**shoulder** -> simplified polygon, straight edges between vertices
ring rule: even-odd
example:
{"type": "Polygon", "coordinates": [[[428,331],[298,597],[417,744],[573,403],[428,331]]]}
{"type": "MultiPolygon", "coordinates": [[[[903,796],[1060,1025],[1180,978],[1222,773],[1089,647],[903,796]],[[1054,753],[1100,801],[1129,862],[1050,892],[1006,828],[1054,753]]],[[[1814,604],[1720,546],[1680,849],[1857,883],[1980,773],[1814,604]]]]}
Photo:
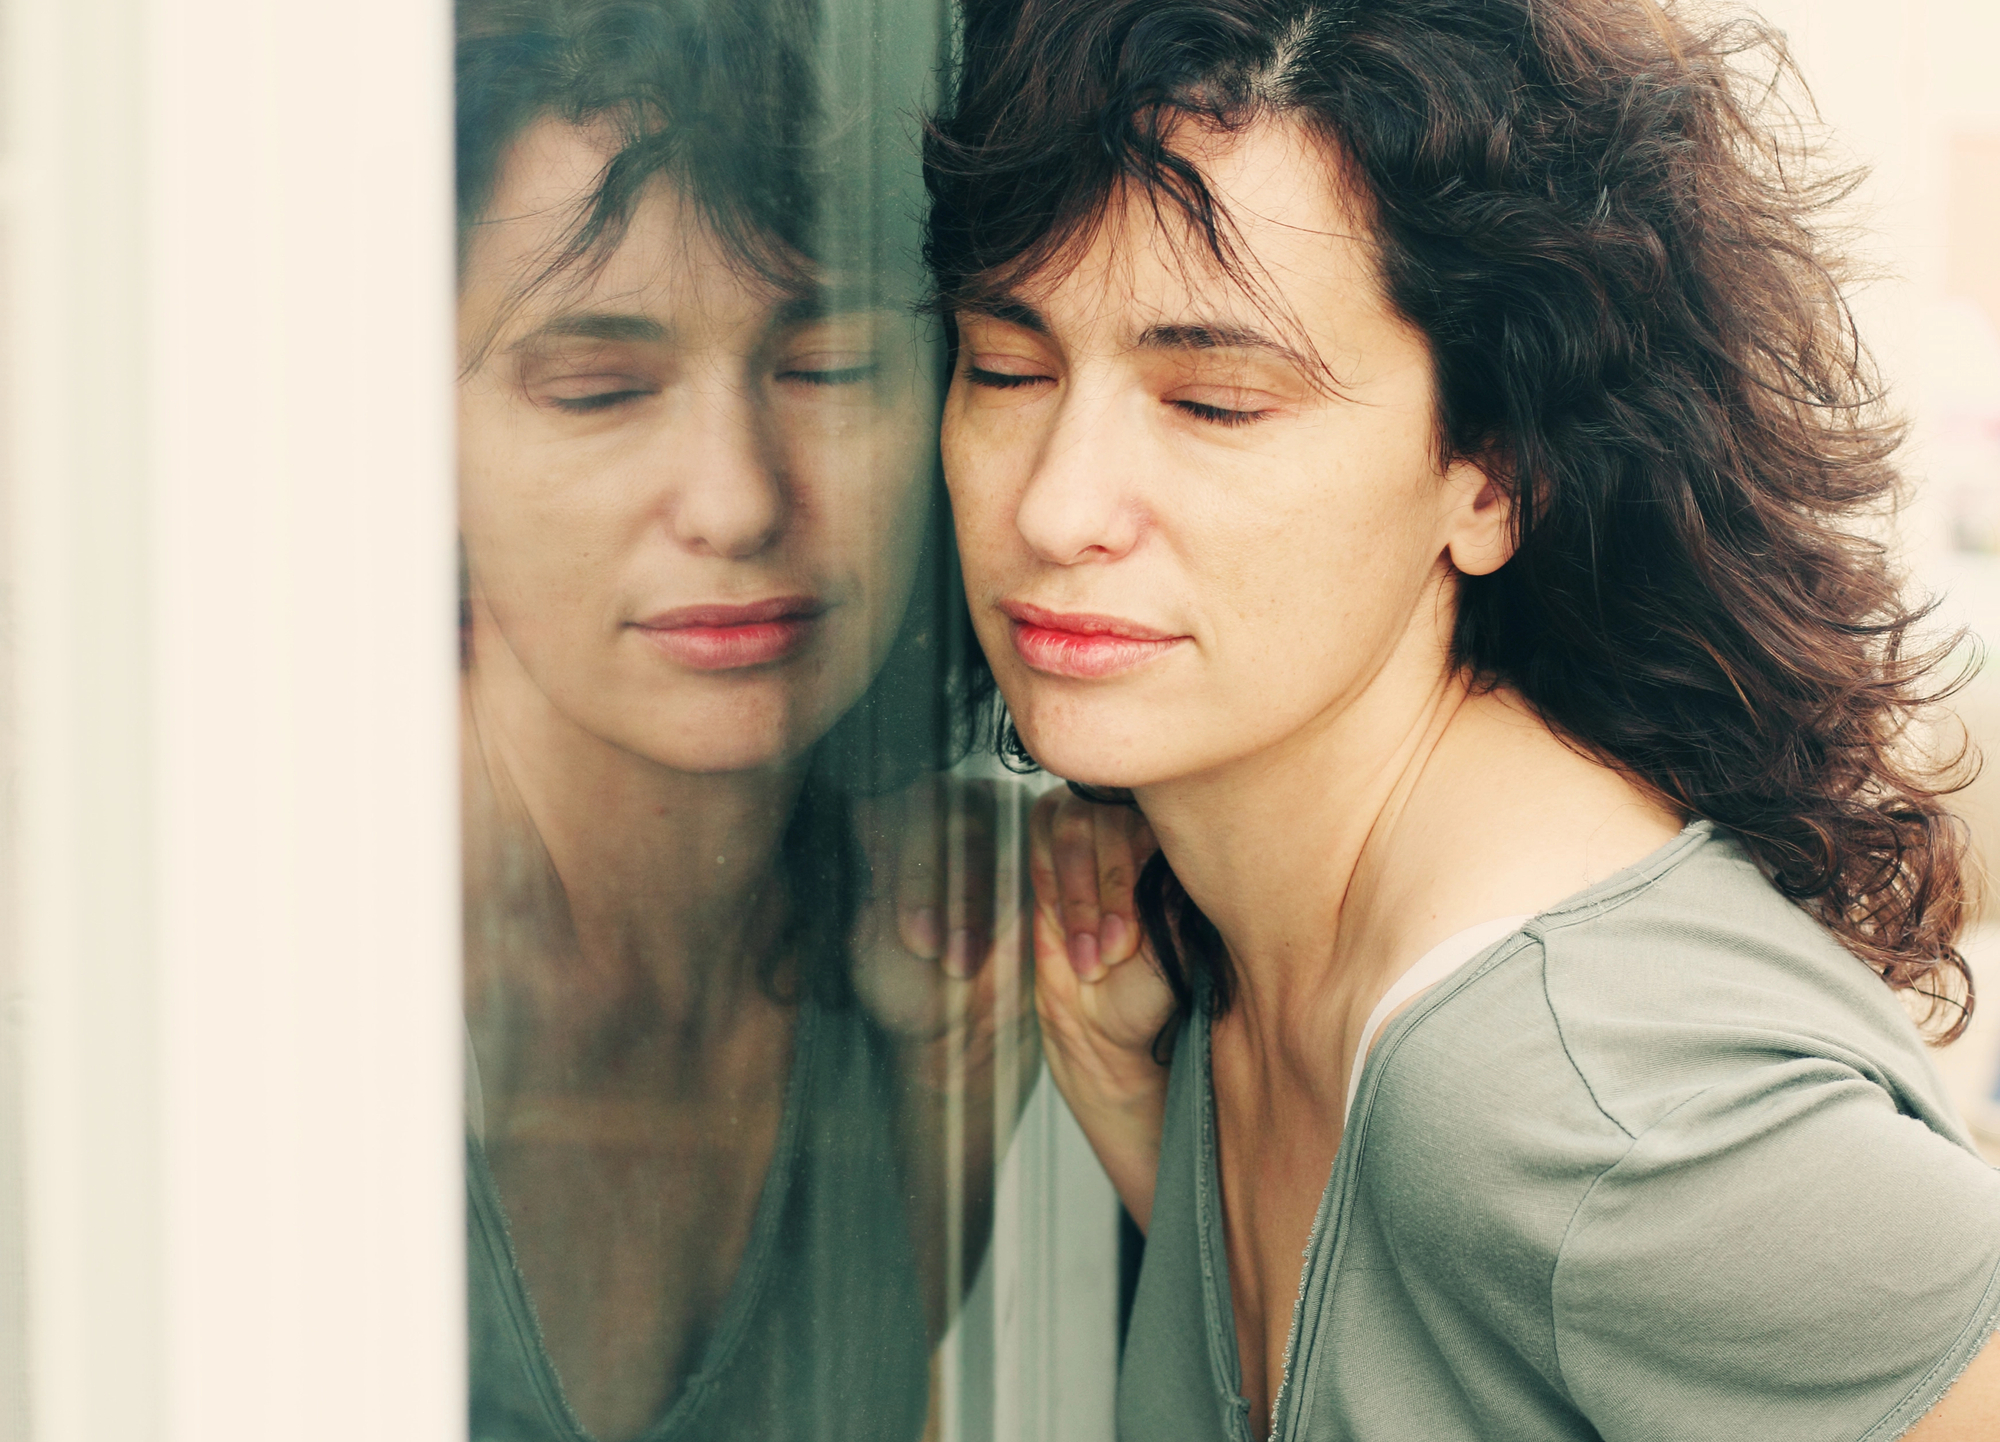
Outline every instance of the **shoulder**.
{"type": "Polygon", "coordinates": [[[1369,1183],[1436,1197],[1428,1223],[1450,1230],[1490,1228],[1495,1204],[1542,1213],[1537,1230],[1559,1227],[1598,1178],[1624,1158],[1636,1139],[1656,1129],[1699,1131],[1689,1145],[1728,1144],[1728,1118],[1768,1112],[1782,1095],[1797,1099],[1816,1088],[1854,1088],[1843,1100],[1911,1118],[1957,1143],[1965,1138],[1915,1029],[1890,989],[1772,884],[1728,833],[1699,822],[1654,856],[1543,914],[1438,987],[1387,1029],[1377,1044],[1351,1122],[1369,1183]],[[1496,1184],[1479,1190],[1456,1184],[1470,1167],[1496,1184]]]}
{"type": "Polygon", "coordinates": [[[1919,1034],[1894,992],[1799,905],[1782,895],[1732,835],[1700,822],[1651,864],[1535,919],[1528,928],[1537,943],[1546,1006],[1567,1060],[1608,1118],[1633,1137],[1659,1124],[1697,1093],[1758,1078],[1763,1083],[1798,1082],[1805,1071],[1849,1077],[1879,1089],[1885,1103],[1956,1132],[1957,1124],[1919,1034]]]}
{"type": "Polygon", "coordinates": [[[1694,827],[1657,857],[1543,915],[1446,982],[1391,1028],[1352,1119],[1357,1198],[1407,1289],[1500,1326],[1608,1435],[1667,1436],[1690,1414],[1729,1419],[1747,1437],[1859,1436],[1911,1399],[1933,1399],[2000,1317],[2000,1174],[1978,1158],[1944,1096],[1918,1035],[1891,990],[1771,885],[1727,834],[1694,827]]]}

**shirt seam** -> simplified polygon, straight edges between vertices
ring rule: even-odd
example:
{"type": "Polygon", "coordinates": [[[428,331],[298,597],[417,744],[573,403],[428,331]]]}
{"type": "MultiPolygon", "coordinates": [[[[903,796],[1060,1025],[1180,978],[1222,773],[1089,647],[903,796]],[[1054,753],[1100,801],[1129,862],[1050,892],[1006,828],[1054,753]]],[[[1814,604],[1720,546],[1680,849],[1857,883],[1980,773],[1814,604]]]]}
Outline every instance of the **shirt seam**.
{"type": "MultiPolygon", "coordinates": [[[[1578,1405],[1568,1383],[1561,1356],[1559,1315],[1555,1287],[1565,1256],[1582,1212],[1610,1172],[1625,1162],[1643,1139],[1723,1084],[1717,1083],[1689,1095],[1649,1126],[1631,1138],[1626,1148],[1597,1172],[1579,1198],[1556,1249],[1549,1275],[1550,1340],[1560,1386],[1573,1405],[1578,1405]]],[[[1910,1401],[1923,1391],[1976,1326],[1990,1336],[2000,1324],[2000,1263],[1996,1263],[1972,1316],[1940,1357],[1887,1413],[1858,1438],[1856,1442],[1892,1442],[1920,1420],[1923,1413],[1902,1422],[1894,1433],[1882,1431],[1910,1401]]],[[[1952,1372],[1953,1383],[1977,1354],[1975,1350],[1952,1372]]],[[[1944,1395],[1940,1390],[1931,1403],[1944,1395]]]]}
{"type": "Polygon", "coordinates": [[[1650,866],[1626,877],[1614,888],[1601,894],[1589,890],[1534,916],[1533,923],[1558,927],[1579,924],[1626,903],[1657,884],[1704,846],[1720,837],[1719,829],[1711,821],[1697,820],[1689,824],[1663,854],[1654,857],[1650,866]]]}
{"type": "Polygon", "coordinates": [[[1600,919],[1649,892],[1716,833],[1711,823],[1692,822],[1683,835],[1683,842],[1646,873],[1632,878],[1628,885],[1608,895],[1579,902],[1538,915],[1524,929],[1541,947],[1541,991],[1552,1025],[1566,1061],[1595,1108],[1619,1132],[1635,1143],[1639,1136],[1604,1104],[1584,1067],[1570,1047],[1559,1010],[1550,991],[1549,973],[1550,933],[1600,919]]]}
{"type": "Polygon", "coordinates": [[[1197,1215],[1196,1222],[1197,1243],[1202,1275],[1204,1313],[1211,1318],[1207,1341],[1212,1374],[1219,1393],[1224,1423],[1233,1440],[1245,1435],[1248,1406],[1241,1394],[1241,1358],[1235,1355],[1233,1296],[1226,1276],[1217,1276],[1228,1264],[1225,1250],[1217,1266],[1217,1240],[1210,1229],[1220,1230],[1221,1197],[1210,1185],[1217,1180],[1217,1153],[1208,1018],[1204,1010],[1195,1052],[1197,1133],[1196,1170],[1197,1215]],[[1226,1341],[1219,1328],[1230,1328],[1226,1341]],[[1238,1377],[1230,1378],[1232,1361],[1238,1377]]]}
{"type": "Polygon", "coordinates": [[[1448,1006],[1465,988],[1519,956],[1526,946],[1510,944],[1518,938],[1541,948],[1542,992],[1567,1061],[1600,1113],[1628,1138],[1633,1133],[1604,1108],[1568,1047],[1547,984],[1549,932],[1596,919],[1641,896],[1717,835],[1713,822],[1693,821],[1652,865],[1607,895],[1583,898],[1529,917],[1514,934],[1497,939],[1483,962],[1470,959],[1417,998],[1408,1011],[1381,1026],[1369,1051],[1356,1061],[1364,1076],[1343,1125],[1343,1141],[1359,1119],[1365,1134],[1365,1119],[1395,1052],[1428,1018],[1448,1006]]]}
{"type": "Polygon", "coordinates": [[[1936,1362],[1877,1422],[1861,1435],[1857,1442],[1891,1442],[1913,1429],[1950,1390],[1981,1352],[2000,1324],[2000,1263],[1996,1263],[1983,1293],[1970,1318],[1936,1362]],[[1897,1420],[1914,1399],[1926,1391],[1969,1337],[1973,1341],[1942,1386],[1932,1393],[1921,1411],[1897,1420]]]}
{"type": "Polygon", "coordinates": [[[483,1145],[468,1137],[468,1175],[473,1181],[475,1210],[481,1218],[482,1242],[494,1263],[502,1301],[533,1392],[540,1403],[551,1430],[566,1434],[567,1442],[587,1442],[590,1437],[571,1412],[547,1356],[538,1315],[530,1298],[513,1247],[510,1224],[485,1161],[483,1145]]]}
{"type": "Polygon", "coordinates": [[[1628,1139],[1626,1147],[1614,1158],[1601,1167],[1579,1197],[1556,1248],[1549,1270],[1548,1291],[1549,1337],[1552,1357],[1555,1361],[1556,1381],[1564,1396],[1581,1414],[1582,1408],[1569,1385],[1561,1353],[1560,1328],[1555,1287],[1568,1244],[1575,1231],[1581,1214],[1609,1173],[1630,1157],[1640,1138],[1621,1129],[1628,1139]]]}
{"type": "Polygon", "coordinates": [[[1541,947],[1541,990],[1551,1023],[1565,1058],[1593,1105],[1606,1120],[1631,1142],[1636,1142],[1638,1136],[1607,1108],[1592,1084],[1584,1068],[1570,1048],[1559,1012],[1549,989],[1549,944],[1546,937],[1538,937],[1541,947]]]}
{"type": "Polygon", "coordinates": [[[1681,1111],[1716,1090],[1723,1084],[1718,1082],[1691,1094],[1636,1135],[1620,1128],[1629,1139],[1628,1144],[1615,1159],[1610,1160],[1597,1173],[1579,1199],[1555,1252],[1549,1275],[1549,1312],[1551,1320],[1551,1341],[1559,1378],[1565,1395],[1575,1404],[1560,1356],[1558,1307],[1555,1295],[1555,1287],[1569,1242],[1573,1236],[1581,1213],[1610,1172],[1626,1161],[1644,1138],[1667,1123],[1681,1111]]]}

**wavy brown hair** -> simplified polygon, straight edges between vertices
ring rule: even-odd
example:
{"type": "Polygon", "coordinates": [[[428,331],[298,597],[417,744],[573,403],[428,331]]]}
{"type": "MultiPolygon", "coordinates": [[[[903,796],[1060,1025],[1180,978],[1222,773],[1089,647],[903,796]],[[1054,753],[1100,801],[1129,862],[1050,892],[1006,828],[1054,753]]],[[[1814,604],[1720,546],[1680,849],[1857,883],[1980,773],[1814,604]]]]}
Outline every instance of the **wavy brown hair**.
{"type": "MultiPolygon", "coordinates": [[[[1871,525],[1887,517],[1902,487],[1892,456],[1901,438],[1842,295],[1847,276],[1824,222],[1854,183],[1815,164],[1808,125],[1774,98],[1797,82],[1781,37],[1749,17],[1697,25],[1651,0],[969,0],[956,92],[927,134],[930,257],[942,310],[1069,263],[1091,239],[1116,193],[1145,194],[1253,295],[1264,291],[1203,175],[1172,143],[1187,126],[1228,133],[1274,117],[1306,127],[1370,209],[1381,284],[1392,305],[1426,337],[1433,362],[1440,452],[1483,461],[1513,488],[1518,550],[1498,572],[1458,581],[1455,658],[1478,684],[1514,688],[1569,742],[1611,763],[1684,812],[1728,827],[1768,875],[1891,986],[1927,996],[1942,1035],[1955,1036],[1971,1010],[1971,976],[1955,943],[1967,909],[1964,830],[1940,802],[1968,768],[1925,759],[1911,726],[1951,686],[1937,680],[1949,647],[1914,642],[1920,620],[1871,525]]],[[[1198,988],[1226,1009],[1234,980],[1219,939],[1158,856],[1141,879],[1141,913],[1184,1015],[1198,988]]]]}
{"type": "MultiPolygon", "coordinates": [[[[455,86],[457,211],[461,264],[488,212],[508,149],[541,118],[605,127],[618,144],[575,210],[563,241],[515,286],[508,303],[588,277],[616,250],[647,187],[666,179],[691,201],[736,276],[782,293],[805,294],[829,271],[860,278],[869,304],[911,306],[923,285],[915,254],[920,204],[908,113],[922,103],[935,56],[913,43],[932,0],[905,0],[869,11],[903,22],[836,52],[829,31],[854,21],[855,8],[803,0],[458,0],[455,86]]],[[[812,748],[803,789],[785,828],[776,862],[785,898],[784,922],[759,979],[780,1000],[804,989],[830,1007],[853,1000],[846,944],[869,883],[851,802],[896,789],[949,767],[985,739],[991,683],[969,629],[940,477],[933,474],[913,594],[889,654],[861,697],[812,748]],[[796,957],[808,959],[798,978],[779,974],[796,957]]],[[[461,636],[469,636],[464,565],[461,557],[461,636]]],[[[466,364],[474,365],[497,335],[498,321],[466,364]]]]}

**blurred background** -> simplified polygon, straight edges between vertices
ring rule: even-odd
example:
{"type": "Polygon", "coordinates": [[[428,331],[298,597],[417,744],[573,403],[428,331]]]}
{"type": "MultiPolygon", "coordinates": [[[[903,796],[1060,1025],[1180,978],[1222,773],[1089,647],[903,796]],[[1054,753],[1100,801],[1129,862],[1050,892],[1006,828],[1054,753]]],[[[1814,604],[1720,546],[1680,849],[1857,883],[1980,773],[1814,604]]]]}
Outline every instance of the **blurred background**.
{"type": "MultiPolygon", "coordinates": [[[[1906,463],[1917,484],[1897,529],[1915,585],[1939,597],[1938,629],[1966,628],[1979,645],[1978,667],[1954,704],[1955,716],[1988,759],[1984,774],[1957,798],[1988,878],[2000,874],[2000,68],[2000,9],[1986,0],[1766,0],[1760,10],[1787,34],[1835,157],[1869,168],[1846,218],[1859,231],[1857,249],[1874,277],[1852,296],[1862,336],[1877,354],[1895,404],[1913,425],[1906,463]]],[[[1965,947],[1986,998],[1967,1036],[1937,1055],[1989,1157],[2000,1159],[2000,899],[1989,879],[1984,905],[1965,947]]],[[[1940,744],[1955,739],[1947,724],[1940,744]]]]}

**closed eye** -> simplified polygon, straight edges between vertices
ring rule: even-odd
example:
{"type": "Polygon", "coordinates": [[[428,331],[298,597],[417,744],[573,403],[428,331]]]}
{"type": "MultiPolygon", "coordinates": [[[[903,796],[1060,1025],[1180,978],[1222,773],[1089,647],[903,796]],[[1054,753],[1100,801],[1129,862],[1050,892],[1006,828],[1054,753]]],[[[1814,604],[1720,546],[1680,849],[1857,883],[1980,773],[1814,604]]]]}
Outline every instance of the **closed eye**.
{"type": "Polygon", "coordinates": [[[864,364],[832,368],[794,368],[777,371],[777,379],[815,386],[831,387],[859,384],[873,380],[881,370],[879,364],[872,361],[864,364]]]}
{"type": "Polygon", "coordinates": [[[988,370],[972,365],[967,365],[967,377],[973,384],[994,389],[1012,389],[1042,382],[1051,378],[1039,374],[1002,372],[988,370]]]}
{"type": "Polygon", "coordinates": [[[1169,403],[1186,414],[1208,423],[1228,427],[1243,426],[1263,419],[1272,413],[1268,409],[1252,410],[1236,410],[1190,400],[1177,400],[1169,403]]]}
{"type": "Polygon", "coordinates": [[[652,389],[629,388],[570,397],[549,397],[549,404],[566,413],[585,414],[607,410],[656,394],[652,389]]]}

